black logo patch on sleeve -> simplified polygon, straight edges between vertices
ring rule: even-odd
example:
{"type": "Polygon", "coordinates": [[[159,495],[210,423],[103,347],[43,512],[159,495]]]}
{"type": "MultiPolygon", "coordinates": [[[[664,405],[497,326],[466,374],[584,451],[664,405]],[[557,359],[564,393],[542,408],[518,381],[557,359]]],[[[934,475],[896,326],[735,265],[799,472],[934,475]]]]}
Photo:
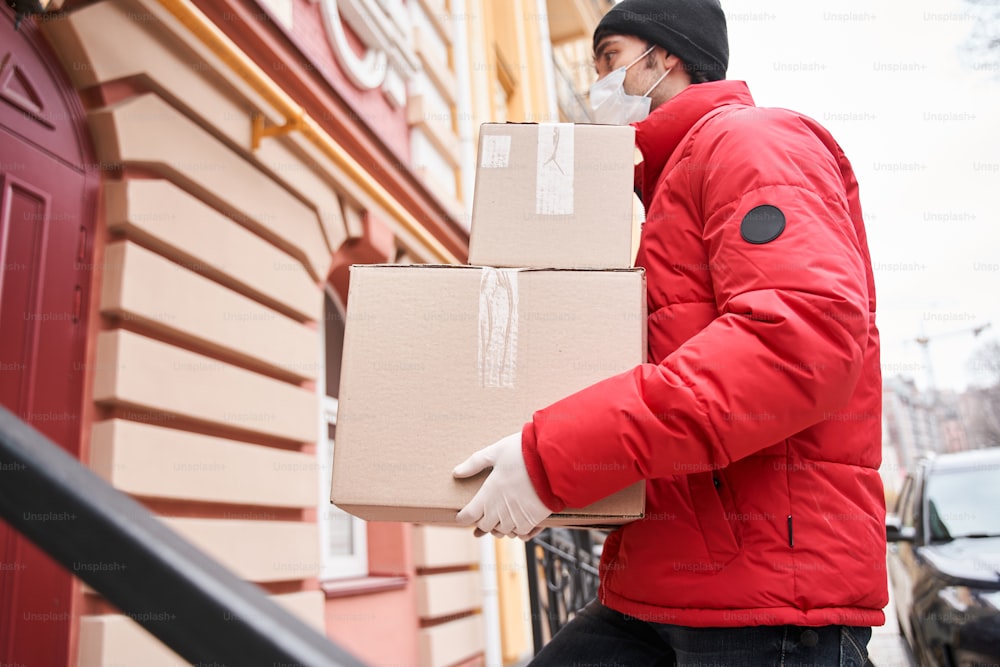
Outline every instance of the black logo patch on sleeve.
{"type": "Polygon", "coordinates": [[[764,244],[774,240],[785,230],[785,216],[780,209],[772,205],[759,205],[747,212],[741,222],[741,235],[744,240],[753,244],[764,244]]]}

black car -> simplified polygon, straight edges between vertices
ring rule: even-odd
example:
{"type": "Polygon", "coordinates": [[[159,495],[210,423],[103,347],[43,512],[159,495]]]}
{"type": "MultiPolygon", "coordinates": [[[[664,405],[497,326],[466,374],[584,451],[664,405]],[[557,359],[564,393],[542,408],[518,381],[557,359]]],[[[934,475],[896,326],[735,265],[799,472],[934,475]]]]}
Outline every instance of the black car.
{"type": "Polygon", "coordinates": [[[900,629],[919,665],[957,667],[1000,666],[1000,447],[931,456],[920,461],[915,472],[906,477],[894,513],[887,515],[888,567],[900,629]]]}

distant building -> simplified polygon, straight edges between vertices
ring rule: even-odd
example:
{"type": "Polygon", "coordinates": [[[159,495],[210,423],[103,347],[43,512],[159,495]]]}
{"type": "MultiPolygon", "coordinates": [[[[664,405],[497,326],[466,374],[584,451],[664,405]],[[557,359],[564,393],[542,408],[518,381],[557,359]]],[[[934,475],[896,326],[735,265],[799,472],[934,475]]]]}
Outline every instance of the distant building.
{"type": "Polygon", "coordinates": [[[883,410],[884,436],[883,477],[889,482],[895,477],[902,478],[907,472],[912,470],[917,459],[930,453],[954,452],[989,446],[995,442],[988,434],[1000,434],[1000,424],[991,407],[996,404],[996,389],[975,389],[960,393],[948,391],[930,393],[919,390],[912,379],[896,376],[885,380],[883,388],[883,410]]]}
{"type": "Polygon", "coordinates": [[[978,448],[1000,446],[1000,385],[987,388],[976,388],[970,389],[961,395],[958,406],[958,410],[964,424],[966,424],[968,448],[978,448]]]}
{"type": "Polygon", "coordinates": [[[970,449],[967,426],[967,421],[963,418],[963,414],[960,406],[963,395],[951,391],[939,393],[934,409],[940,431],[939,452],[955,452],[970,449]]]}
{"type": "Polygon", "coordinates": [[[938,414],[929,396],[919,391],[912,379],[897,376],[885,379],[883,387],[883,417],[886,439],[885,446],[895,451],[897,459],[898,471],[888,471],[883,463],[883,476],[888,472],[898,472],[900,478],[914,468],[914,464],[921,456],[934,452],[943,451],[942,443],[944,439],[938,414]]]}

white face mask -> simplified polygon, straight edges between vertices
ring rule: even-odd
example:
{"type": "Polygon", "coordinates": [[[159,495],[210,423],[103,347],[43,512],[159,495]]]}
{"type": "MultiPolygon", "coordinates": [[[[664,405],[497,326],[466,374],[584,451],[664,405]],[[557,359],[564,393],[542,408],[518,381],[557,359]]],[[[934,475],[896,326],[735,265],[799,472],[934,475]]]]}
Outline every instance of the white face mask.
{"type": "Polygon", "coordinates": [[[594,124],[625,125],[642,120],[649,115],[651,99],[647,96],[672,70],[668,68],[642,96],[627,94],[624,89],[624,82],[627,70],[651,52],[656,47],[651,47],[627,66],[620,67],[592,85],[589,92],[589,99],[592,110],[591,114],[594,124]]]}

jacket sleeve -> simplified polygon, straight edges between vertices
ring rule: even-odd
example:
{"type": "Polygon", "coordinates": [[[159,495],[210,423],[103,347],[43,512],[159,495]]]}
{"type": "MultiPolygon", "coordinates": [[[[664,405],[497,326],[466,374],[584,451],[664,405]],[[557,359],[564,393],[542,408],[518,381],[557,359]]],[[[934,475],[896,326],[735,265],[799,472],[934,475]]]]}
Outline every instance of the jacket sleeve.
{"type": "MultiPolygon", "coordinates": [[[[761,116],[731,120],[720,118],[718,130],[689,159],[711,167],[692,180],[691,201],[701,210],[703,240],[719,317],[663,359],[607,379],[536,412],[522,432],[525,461],[539,494],[551,508],[582,507],[640,480],[708,471],[752,454],[827,418],[847,404],[860,374],[869,321],[865,255],[854,228],[837,159],[805,124],[789,113],[760,123],[761,116]],[[776,206],[784,216],[786,226],[776,239],[761,244],[747,241],[744,232],[754,239],[752,222],[743,221],[758,206],[776,206]]],[[[752,109],[739,113],[766,114],[766,110],[752,109]]]]}

